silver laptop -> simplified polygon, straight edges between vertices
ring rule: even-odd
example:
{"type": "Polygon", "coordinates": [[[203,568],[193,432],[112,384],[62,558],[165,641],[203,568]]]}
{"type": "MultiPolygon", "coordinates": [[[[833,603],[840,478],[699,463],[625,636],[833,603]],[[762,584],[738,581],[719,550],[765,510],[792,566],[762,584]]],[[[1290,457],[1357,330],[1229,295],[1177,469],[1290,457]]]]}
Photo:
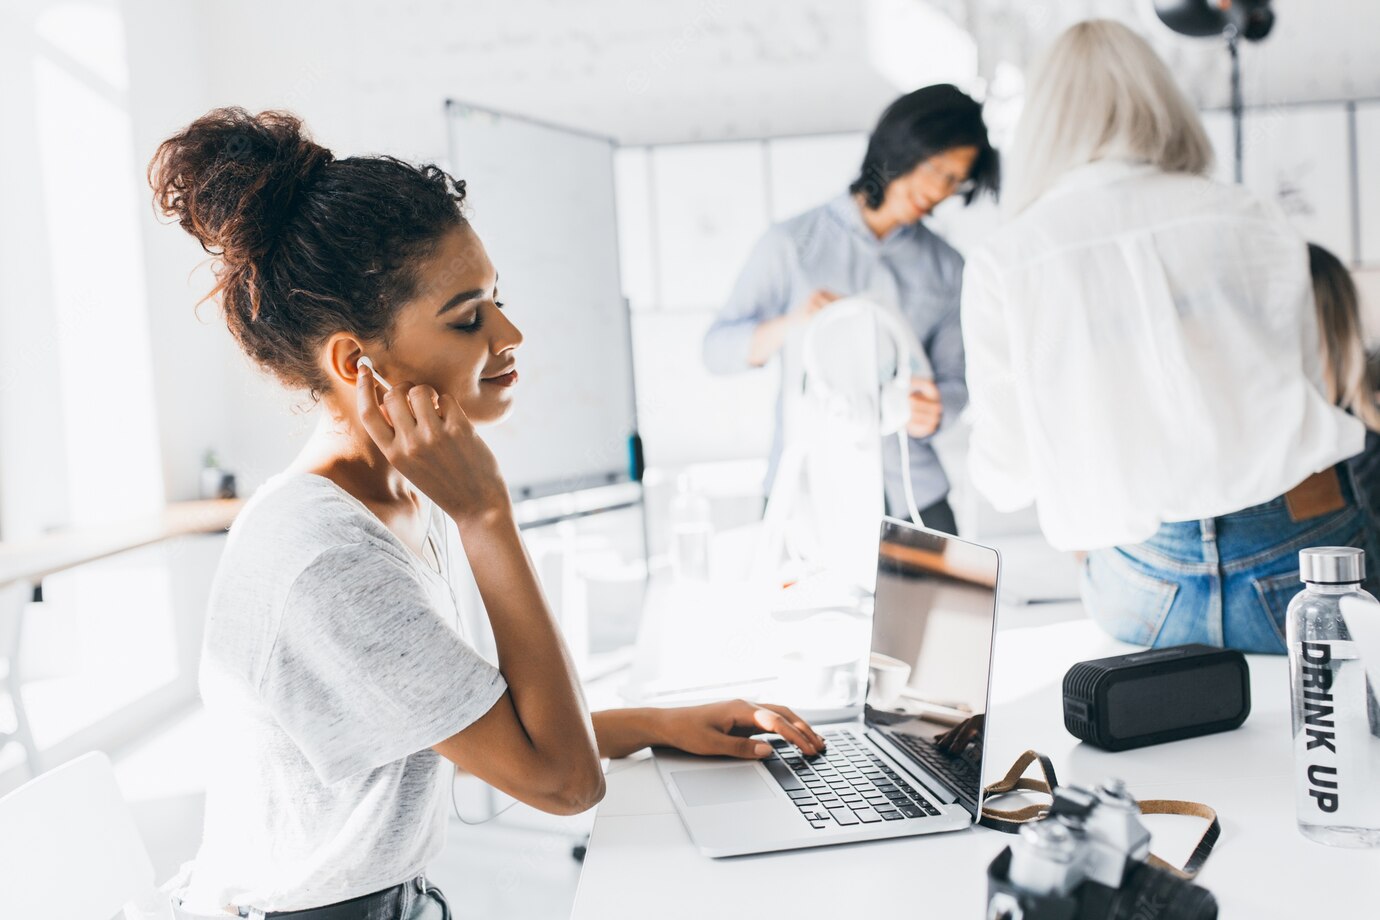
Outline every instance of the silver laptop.
{"type": "Polygon", "coordinates": [[[985,716],[988,704],[1000,558],[994,549],[888,518],[882,522],[865,703],[849,722],[814,726],[829,742],[824,754],[808,757],[778,736],[764,736],[776,750],[765,761],[749,762],[656,750],[658,770],[692,839],[704,855],[720,857],[958,830],[976,823],[980,808],[985,716]]]}

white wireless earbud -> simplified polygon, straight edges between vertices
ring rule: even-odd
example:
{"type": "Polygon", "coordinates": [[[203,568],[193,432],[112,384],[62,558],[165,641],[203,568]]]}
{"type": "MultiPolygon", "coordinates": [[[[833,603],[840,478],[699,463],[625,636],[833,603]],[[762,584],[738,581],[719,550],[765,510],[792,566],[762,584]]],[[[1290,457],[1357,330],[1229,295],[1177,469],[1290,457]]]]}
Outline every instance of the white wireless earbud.
{"type": "Polygon", "coordinates": [[[384,388],[385,392],[391,392],[392,386],[383,376],[379,374],[370,358],[362,355],[358,360],[358,365],[368,368],[374,379],[384,388]]]}

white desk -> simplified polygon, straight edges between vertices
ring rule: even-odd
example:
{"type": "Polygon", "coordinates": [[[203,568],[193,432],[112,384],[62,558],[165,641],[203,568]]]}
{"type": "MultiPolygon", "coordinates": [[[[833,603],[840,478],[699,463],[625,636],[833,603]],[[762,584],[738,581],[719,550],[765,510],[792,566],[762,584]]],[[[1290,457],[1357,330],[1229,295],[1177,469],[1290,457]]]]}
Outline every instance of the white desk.
{"type": "Polygon", "coordinates": [[[21,541],[0,542],[0,605],[9,605],[8,611],[0,606],[0,627],[9,629],[9,635],[0,635],[0,663],[7,664],[4,679],[15,714],[15,727],[11,733],[0,732],[0,748],[11,738],[23,746],[31,775],[37,776],[43,769],[38,749],[33,739],[22,693],[22,676],[16,664],[19,660],[25,607],[45,578],[77,566],[176,537],[227,531],[243,506],[243,499],[172,502],[158,514],[91,527],[72,528],[21,541]]]}
{"type": "Polygon", "coordinates": [[[20,582],[31,588],[50,575],[93,561],[165,540],[187,535],[223,532],[229,528],[244,504],[242,499],[226,499],[169,503],[160,513],[98,526],[67,529],[20,541],[0,542],[0,588],[20,582]]]}
{"type": "MultiPolygon", "coordinates": [[[[1223,918],[1305,917],[1366,917],[1380,915],[1380,852],[1336,849],[1309,842],[1295,830],[1286,659],[1251,655],[1253,710],[1238,731],[1116,754],[1099,751],[1078,742],[1063,729],[1059,687],[1066,668],[1075,661],[1120,653],[1131,648],[1104,636],[1091,622],[1081,621],[998,632],[992,709],[989,715],[988,781],[1001,774],[1020,752],[1031,746],[1052,756],[1060,781],[1090,785],[1110,776],[1123,777],[1136,797],[1202,801],[1218,810],[1223,833],[1199,880],[1217,897],[1223,918]]],[[[611,766],[607,795],[598,812],[572,917],[580,920],[639,916],[669,918],[800,916],[980,918],[985,914],[986,866],[1013,838],[986,829],[718,860],[702,857],[690,841],[646,754],[611,766]]],[[[1195,818],[1147,818],[1158,855],[1181,864],[1204,824],[1195,818]]]]}

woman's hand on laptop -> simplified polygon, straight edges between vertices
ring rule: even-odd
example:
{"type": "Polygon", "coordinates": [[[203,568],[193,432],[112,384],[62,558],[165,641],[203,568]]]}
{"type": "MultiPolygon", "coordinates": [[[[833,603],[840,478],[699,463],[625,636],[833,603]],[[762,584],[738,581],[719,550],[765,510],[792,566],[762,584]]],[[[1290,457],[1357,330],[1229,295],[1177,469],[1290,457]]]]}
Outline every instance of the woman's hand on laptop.
{"type": "Polygon", "coordinates": [[[624,757],[647,746],[671,747],[694,754],[728,756],[746,759],[760,759],[772,753],[771,744],[750,738],[752,734],[777,733],[809,756],[824,751],[825,742],[806,721],[784,706],[731,700],[689,707],[605,710],[593,713],[592,720],[601,757],[624,757]]]}
{"type": "Polygon", "coordinates": [[[738,700],[732,700],[697,706],[656,710],[656,719],[660,724],[661,744],[695,754],[732,756],[747,759],[759,759],[772,753],[771,745],[747,736],[768,732],[778,734],[808,755],[818,754],[825,749],[825,741],[806,721],[784,706],[738,700]]]}

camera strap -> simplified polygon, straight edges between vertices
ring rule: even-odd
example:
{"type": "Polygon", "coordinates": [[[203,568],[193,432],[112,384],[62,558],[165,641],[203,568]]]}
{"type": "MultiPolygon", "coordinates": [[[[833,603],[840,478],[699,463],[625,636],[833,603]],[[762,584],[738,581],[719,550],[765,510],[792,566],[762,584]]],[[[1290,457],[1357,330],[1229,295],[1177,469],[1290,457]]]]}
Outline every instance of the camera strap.
{"type": "MultiPolygon", "coordinates": [[[[1052,797],[1054,788],[1059,785],[1052,762],[1047,756],[1028,749],[1016,761],[1003,778],[986,786],[983,791],[983,804],[979,821],[981,825],[1005,833],[1017,833],[1023,824],[1042,819],[1048,814],[1050,803],[1038,803],[1012,809],[997,809],[990,806],[990,800],[1021,792],[1034,792],[1052,797]],[[1044,779],[1024,775],[1032,764],[1038,764],[1044,779]]],[[[1139,801],[1141,814],[1179,815],[1207,819],[1208,825],[1182,868],[1171,865],[1153,854],[1147,859],[1150,864],[1187,880],[1196,876],[1211,853],[1220,835],[1220,824],[1215,810],[1204,804],[1188,801],[1155,799],[1139,801]]]]}
{"type": "Polygon", "coordinates": [[[1020,792],[1035,792],[1052,797],[1054,788],[1058,782],[1052,762],[1047,756],[1028,749],[1020,756],[1002,779],[988,785],[983,791],[983,804],[979,821],[981,825],[1005,833],[1017,833],[1022,825],[1031,821],[1042,819],[1049,811],[1050,803],[1037,803],[1014,809],[1004,810],[991,808],[989,803],[993,799],[1020,792]],[[1031,763],[1038,763],[1043,779],[1024,776],[1031,763]]]}

